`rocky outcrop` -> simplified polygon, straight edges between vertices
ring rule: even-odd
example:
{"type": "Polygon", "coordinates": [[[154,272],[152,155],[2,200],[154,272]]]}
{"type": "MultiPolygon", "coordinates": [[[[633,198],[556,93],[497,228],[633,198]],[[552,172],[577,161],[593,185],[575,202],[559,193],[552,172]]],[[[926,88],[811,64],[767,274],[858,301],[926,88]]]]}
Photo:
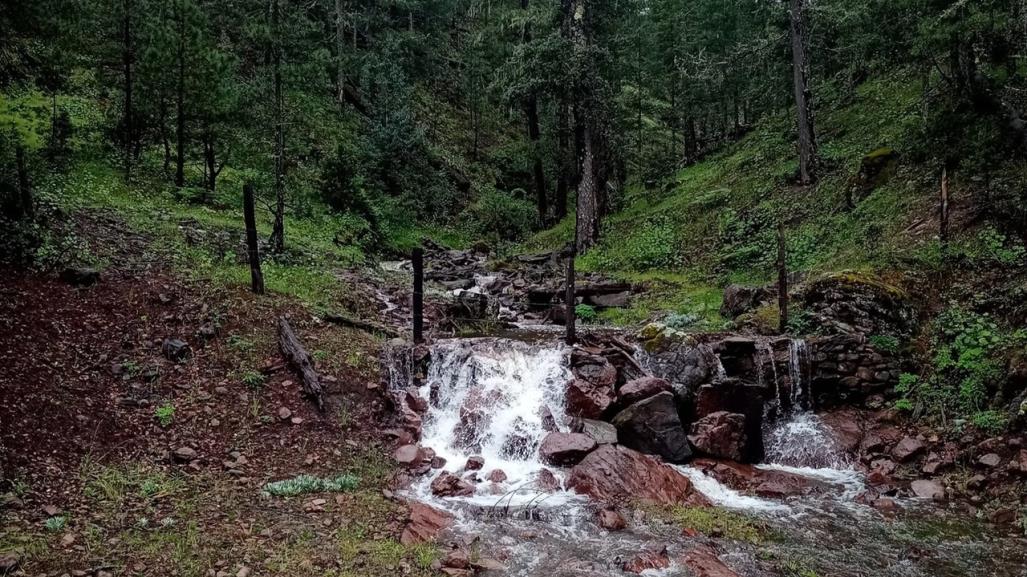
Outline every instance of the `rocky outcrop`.
{"type": "Polygon", "coordinates": [[[889,335],[904,337],[911,335],[915,327],[916,313],[909,296],[902,288],[892,285],[872,276],[851,272],[844,272],[824,275],[807,284],[798,295],[803,308],[816,318],[817,325],[822,331],[836,334],[889,335]]]}
{"type": "Polygon", "coordinates": [[[463,480],[459,477],[449,472],[442,472],[433,480],[430,486],[433,494],[437,496],[447,497],[460,496],[469,496],[474,494],[475,490],[474,486],[470,483],[463,480]]]}
{"type": "Polygon", "coordinates": [[[452,526],[455,519],[451,514],[418,502],[409,502],[410,513],[400,538],[402,544],[408,546],[436,540],[442,531],[452,526]]]}
{"type": "Polygon", "coordinates": [[[625,383],[618,391],[618,404],[622,406],[627,406],[639,401],[649,398],[663,392],[668,392],[672,390],[671,384],[667,381],[663,379],[655,377],[643,377],[625,383]]]}
{"type": "Polygon", "coordinates": [[[640,574],[648,570],[656,570],[665,569],[670,566],[670,559],[666,547],[659,550],[651,550],[643,551],[622,564],[622,568],[625,572],[633,574],[640,574]]]}
{"type": "Polygon", "coordinates": [[[565,394],[567,413],[573,416],[591,419],[599,419],[613,405],[616,397],[612,386],[598,386],[588,381],[576,379],[568,384],[565,394]]]}
{"type": "Polygon", "coordinates": [[[760,469],[749,465],[725,461],[715,461],[704,459],[698,459],[691,464],[731,488],[747,494],[776,498],[824,493],[840,489],[827,484],[798,474],[775,470],[760,469]]]}
{"type": "Polygon", "coordinates": [[[700,546],[686,553],[682,560],[685,566],[687,566],[696,577],[739,577],[739,575],[720,560],[715,550],[709,546],[700,546]]]}
{"type": "Polygon", "coordinates": [[[589,436],[581,433],[567,433],[555,432],[547,435],[540,446],[539,452],[543,462],[554,466],[569,467],[579,463],[589,453],[597,447],[596,441],[589,436]]]}
{"type": "Polygon", "coordinates": [[[578,433],[582,433],[589,436],[598,444],[616,444],[618,440],[617,428],[608,422],[589,419],[574,419],[571,425],[571,431],[578,433]]]}
{"type": "Polygon", "coordinates": [[[812,354],[811,369],[812,379],[811,384],[816,406],[827,407],[856,403],[888,390],[897,383],[901,370],[898,360],[892,352],[876,350],[863,334],[848,334],[812,338],[808,342],[812,354]]]}
{"type": "Polygon", "coordinates": [[[765,287],[755,287],[731,284],[724,289],[723,298],[720,313],[724,318],[734,319],[743,314],[754,310],[774,297],[776,292],[765,287]]]}
{"type": "Polygon", "coordinates": [[[691,449],[672,393],[664,392],[632,405],[617,414],[612,421],[617,428],[619,441],[627,447],[646,453],[659,455],[672,464],[686,462],[691,456],[691,449]]]}
{"type": "Polygon", "coordinates": [[[602,445],[592,452],[580,463],[572,469],[567,484],[569,489],[602,502],[615,503],[636,500],[667,504],[682,504],[705,505],[709,502],[694,490],[688,478],[679,473],[669,466],[626,447],[615,445],[602,445]]]}
{"type": "Polygon", "coordinates": [[[704,454],[736,461],[742,461],[747,452],[747,437],[745,431],[745,415],[720,411],[708,415],[699,420],[692,425],[691,434],[688,438],[692,445],[704,454]]]}

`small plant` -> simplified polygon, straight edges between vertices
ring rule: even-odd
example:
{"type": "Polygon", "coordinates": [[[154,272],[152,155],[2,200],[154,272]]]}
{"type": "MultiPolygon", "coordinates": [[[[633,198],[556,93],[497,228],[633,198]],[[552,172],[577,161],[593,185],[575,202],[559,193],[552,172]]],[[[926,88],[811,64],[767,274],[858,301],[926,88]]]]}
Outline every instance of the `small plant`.
{"type": "Polygon", "coordinates": [[[174,405],[169,402],[167,402],[155,408],[154,414],[160,425],[165,428],[171,425],[174,419],[175,411],[174,405]]]}
{"type": "Polygon", "coordinates": [[[355,489],[359,484],[359,478],[346,474],[331,478],[322,478],[304,474],[290,479],[267,483],[262,490],[265,495],[282,497],[295,496],[309,493],[332,492],[343,492],[355,489]]]}
{"type": "Polygon", "coordinates": [[[1006,428],[1008,421],[1007,417],[1002,412],[991,410],[976,413],[971,420],[974,426],[980,430],[989,434],[997,434],[1002,432],[1006,428]]]}
{"type": "Polygon", "coordinates": [[[319,349],[312,352],[311,355],[314,359],[318,361],[322,361],[326,360],[330,356],[328,352],[321,349],[319,349]]]}
{"type": "Polygon", "coordinates": [[[239,335],[232,335],[228,337],[227,342],[228,346],[233,349],[240,352],[251,352],[254,348],[254,343],[250,340],[239,335]]]}
{"type": "Polygon", "coordinates": [[[873,335],[868,338],[871,345],[879,351],[894,354],[898,352],[900,345],[899,340],[895,337],[888,335],[873,335]]]}
{"type": "Polygon", "coordinates": [[[673,329],[682,330],[694,327],[701,322],[702,318],[698,314],[692,313],[685,313],[679,314],[675,313],[667,316],[664,320],[665,325],[673,329]]]}
{"type": "Polygon", "coordinates": [[[596,309],[593,306],[585,304],[578,304],[575,308],[575,314],[577,318],[586,323],[594,322],[598,317],[596,309]]]}
{"type": "Polygon", "coordinates": [[[63,516],[54,516],[47,519],[44,524],[45,529],[50,532],[59,532],[65,530],[67,523],[67,519],[63,516]]]}
{"type": "Polygon", "coordinates": [[[255,390],[259,389],[264,385],[265,379],[264,375],[254,370],[245,370],[240,376],[241,382],[249,388],[255,390]]]}

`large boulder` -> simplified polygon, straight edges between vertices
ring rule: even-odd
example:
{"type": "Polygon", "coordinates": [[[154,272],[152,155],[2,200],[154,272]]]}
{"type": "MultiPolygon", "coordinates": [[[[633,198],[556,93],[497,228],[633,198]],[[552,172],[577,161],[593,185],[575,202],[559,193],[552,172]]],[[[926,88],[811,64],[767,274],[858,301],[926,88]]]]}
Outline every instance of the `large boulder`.
{"type": "Polygon", "coordinates": [[[634,403],[648,398],[660,393],[673,390],[671,384],[666,380],[656,377],[647,376],[630,381],[621,386],[618,392],[618,403],[623,406],[627,406],[634,403]]]}
{"type": "Polygon", "coordinates": [[[746,437],[745,452],[742,460],[748,462],[760,462],[764,455],[763,424],[765,396],[768,388],[755,384],[750,384],[734,379],[724,379],[713,384],[703,385],[697,391],[695,403],[694,418],[700,420],[713,413],[722,412],[741,414],[745,419],[745,433],[746,437]]]}
{"type": "Polygon", "coordinates": [[[745,429],[745,415],[720,411],[706,416],[693,424],[691,434],[688,438],[692,445],[707,455],[738,461],[742,461],[744,457],[748,452],[746,448],[747,440],[745,429]]]}
{"type": "Polygon", "coordinates": [[[764,287],[755,287],[732,284],[725,288],[720,312],[723,317],[730,319],[734,319],[743,314],[758,308],[762,303],[771,299],[774,295],[772,291],[764,287]]]}
{"type": "Polygon", "coordinates": [[[583,380],[599,388],[614,387],[617,377],[617,370],[604,356],[590,354],[580,351],[575,351],[572,355],[572,371],[578,380],[583,380]]]}
{"type": "Polygon", "coordinates": [[[684,426],[680,418],[673,393],[663,392],[628,407],[616,415],[612,421],[617,429],[620,442],[630,448],[646,453],[659,455],[669,462],[680,463],[687,461],[692,454],[684,426]]]}
{"type": "Polygon", "coordinates": [[[717,357],[708,346],[697,342],[693,336],[656,323],[645,326],[639,335],[644,345],[643,361],[645,366],[657,377],[667,380],[683,392],[689,391],[712,378],[716,371],[717,357]]]}
{"type": "Polygon", "coordinates": [[[895,335],[901,337],[907,337],[912,334],[916,324],[917,316],[910,297],[904,289],[888,283],[876,277],[854,272],[841,272],[824,275],[810,282],[801,292],[799,300],[803,309],[812,314],[823,332],[831,334],[895,335]]]}
{"type": "Polygon", "coordinates": [[[582,379],[575,379],[568,384],[565,395],[567,413],[573,416],[591,419],[599,419],[613,405],[616,396],[612,385],[600,386],[582,379]]]}
{"type": "Polygon", "coordinates": [[[573,466],[582,460],[586,455],[597,447],[596,441],[587,435],[580,433],[568,433],[554,432],[547,435],[544,439],[539,450],[541,458],[545,463],[556,466],[565,467],[573,466]]]}
{"type": "Polygon", "coordinates": [[[704,505],[709,502],[694,490],[689,479],[672,468],[651,457],[620,445],[601,445],[571,470],[567,484],[568,488],[602,502],[621,502],[631,500],[638,500],[663,504],[681,504],[704,505]]]}

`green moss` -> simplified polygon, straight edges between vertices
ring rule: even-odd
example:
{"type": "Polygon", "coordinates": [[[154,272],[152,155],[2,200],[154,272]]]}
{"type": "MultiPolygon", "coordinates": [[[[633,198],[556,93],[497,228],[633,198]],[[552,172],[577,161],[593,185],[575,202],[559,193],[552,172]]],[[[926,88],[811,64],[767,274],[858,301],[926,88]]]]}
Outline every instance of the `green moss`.
{"type": "Polygon", "coordinates": [[[677,506],[665,507],[646,505],[641,508],[652,518],[675,524],[683,530],[692,530],[704,535],[720,537],[760,545],[770,538],[770,530],[761,520],[713,506],[707,507],[677,506]]]}

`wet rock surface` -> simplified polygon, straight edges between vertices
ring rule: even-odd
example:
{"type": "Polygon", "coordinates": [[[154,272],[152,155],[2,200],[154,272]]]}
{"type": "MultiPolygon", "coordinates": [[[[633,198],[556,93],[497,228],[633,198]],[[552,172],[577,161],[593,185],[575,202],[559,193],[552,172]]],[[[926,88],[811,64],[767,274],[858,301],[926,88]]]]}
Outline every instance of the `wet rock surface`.
{"type": "Polygon", "coordinates": [[[619,442],[628,447],[645,453],[659,455],[672,464],[686,462],[693,454],[672,393],[664,392],[633,404],[617,414],[611,422],[617,427],[619,442]]]}
{"type": "Polygon", "coordinates": [[[633,499],[668,504],[703,504],[707,501],[695,491],[688,479],[670,467],[651,457],[622,446],[604,445],[598,448],[572,469],[567,484],[569,488],[581,494],[587,495],[600,502],[620,502],[633,499]]]}

